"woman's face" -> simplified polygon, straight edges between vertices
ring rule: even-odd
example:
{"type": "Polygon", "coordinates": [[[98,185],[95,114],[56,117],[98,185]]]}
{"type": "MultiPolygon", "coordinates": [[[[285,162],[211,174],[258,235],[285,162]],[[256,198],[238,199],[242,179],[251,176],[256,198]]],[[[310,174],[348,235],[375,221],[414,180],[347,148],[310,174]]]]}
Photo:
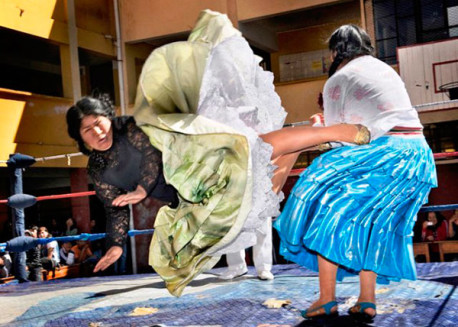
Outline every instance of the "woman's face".
{"type": "Polygon", "coordinates": [[[437,222],[437,218],[435,213],[433,212],[429,212],[428,215],[428,221],[432,222],[435,225],[437,222]]]}
{"type": "Polygon", "coordinates": [[[38,237],[41,238],[47,238],[49,234],[47,230],[45,229],[40,228],[38,233],[38,237]]]}
{"type": "Polygon", "coordinates": [[[111,120],[104,116],[100,116],[90,115],[84,117],[81,122],[80,131],[81,136],[86,145],[90,148],[100,151],[106,151],[112,146],[113,140],[112,127],[111,120]]]}

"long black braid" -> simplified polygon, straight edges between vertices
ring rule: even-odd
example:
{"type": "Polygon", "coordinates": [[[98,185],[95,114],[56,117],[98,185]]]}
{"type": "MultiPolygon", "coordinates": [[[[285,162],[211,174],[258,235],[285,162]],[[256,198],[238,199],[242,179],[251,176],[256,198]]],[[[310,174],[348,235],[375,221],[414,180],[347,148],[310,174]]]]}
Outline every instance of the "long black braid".
{"type": "Polygon", "coordinates": [[[374,49],[371,43],[370,38],[366,32],[357,25],[349,24],[351,25],[344,25],[338,28],[331,36],[328,41],[329,49],[334,52],[335,51],[336,55],[329,69],[329,78],[333,75],[343,60],[348,59],[350,60],[360,55],[371,55],[374,49]]]}

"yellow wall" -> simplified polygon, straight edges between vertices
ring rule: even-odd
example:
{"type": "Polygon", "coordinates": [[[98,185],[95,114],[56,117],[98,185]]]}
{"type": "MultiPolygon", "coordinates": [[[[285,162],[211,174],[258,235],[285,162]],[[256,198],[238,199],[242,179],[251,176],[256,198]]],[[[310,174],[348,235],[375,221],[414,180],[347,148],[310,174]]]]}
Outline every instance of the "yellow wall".
{"type": "MultiPolygon", "coordinates": [[[[10,0],[6,1],[0,1],[0,26],[50,40],[62,44],[68,44],[68,27],[66,17],[66,11],[63,0],[10,0]]],[[[114,48],[112,40],[106,38],[105,34],[115,36],[114,32],[113,21],[107,20],[111,18],[113,9],[109,4],[112,2],[108,0],[98,1],[82,0],[77,0],[75,5],[77,25],[78,43],[80,47],[89,50],[112,56],[115,55],[114,48]]]]}
{"type": "MultiPolygon", "coordinates": [[[[36,95],[29,93],[10,90],[0,89],[0,160],[7,160],[10,153],[18,152],[39,157],[78,152],[74,143],[68,136],[66,131],[65,112],[74,100],[36,95]]],[[[71,94],[71,81],[69,73],[68,36],[67,13],[64,0],[9,0],[0,2],[0,26],[49,40],[60,45],[61,49],[61,59],[64,94],[71,94]]],[[[113,0],[75,0],[75,11],[78,40],[78,46],[95,53],[112,57],[116,55],[113,41],[116,36],[115,30],[113,4],[113,0]]],[[[48,162],[35,164],[34,166],[67,167],[67,160],[54,160],[48,162]]],[[[85,167],[86,161],[85,156],[71,159],[72,167],[85,167]]]]}
{"type": "MultiPolygon", "coordinates": [[[[74,143],[67,134],[67,128],[65,120],[65,112],[72,104],[71,100],[37,95],[25,92],[18,92],[4,89],[0,89],[0,117],[2,117],[0,125],[0,161],[8,160],[9,155],[17,152],[33,156],[37,158],[48,156],[79,152],[74,143]]],[[[47,162],[34,164],[34,167],[67,167],[67,160],[55,160],[47,162]]],[[[85,167],[86,161],[86,157],[73,157],[71,167],[85,167]]]]}

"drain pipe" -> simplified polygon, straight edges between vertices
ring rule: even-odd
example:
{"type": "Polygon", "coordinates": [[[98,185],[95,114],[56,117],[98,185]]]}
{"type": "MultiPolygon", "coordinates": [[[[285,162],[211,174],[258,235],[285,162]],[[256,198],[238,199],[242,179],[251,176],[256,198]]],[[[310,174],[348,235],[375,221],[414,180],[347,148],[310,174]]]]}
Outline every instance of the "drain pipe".
{"type": "Polygon", "coordinates": [[[123,62],[122,41],[120,23],[119,11],[118,0],[113,0],[114,12],[115,17],[116,35],[116,43],[115,41],[116,49],[116,57],[118,72],[118,79],[120,99],[121,115],[126,115],[125,89],[124,84],[124,75],[123,62]]]}

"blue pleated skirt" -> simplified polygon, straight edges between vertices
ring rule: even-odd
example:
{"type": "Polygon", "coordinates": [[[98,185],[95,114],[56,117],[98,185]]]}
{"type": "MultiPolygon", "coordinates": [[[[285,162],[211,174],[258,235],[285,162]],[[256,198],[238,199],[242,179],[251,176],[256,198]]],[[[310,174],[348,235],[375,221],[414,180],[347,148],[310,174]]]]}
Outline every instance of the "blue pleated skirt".
{"type": "Polygon", "coordinates": [[[292,190],[284,208],[274,225],[278,231],[281,239],[280,252],[286,259],[313,270],[318,271],[317,253],[338,265],[337,279],[341,280],[346,276],[358,274],[362,270],[371,270],[378,274],[377,283],[387,283],[391,280],[416,279],[416,272],[412,246],[413,226],[416,220],[416,215],[422,205],[426,203],[430,189],[437,186],[437,179],[433,155],[423,136],[390,136],[381,137],[367,145],[336,148],[318,157],[302,174],[292,190]]]}

